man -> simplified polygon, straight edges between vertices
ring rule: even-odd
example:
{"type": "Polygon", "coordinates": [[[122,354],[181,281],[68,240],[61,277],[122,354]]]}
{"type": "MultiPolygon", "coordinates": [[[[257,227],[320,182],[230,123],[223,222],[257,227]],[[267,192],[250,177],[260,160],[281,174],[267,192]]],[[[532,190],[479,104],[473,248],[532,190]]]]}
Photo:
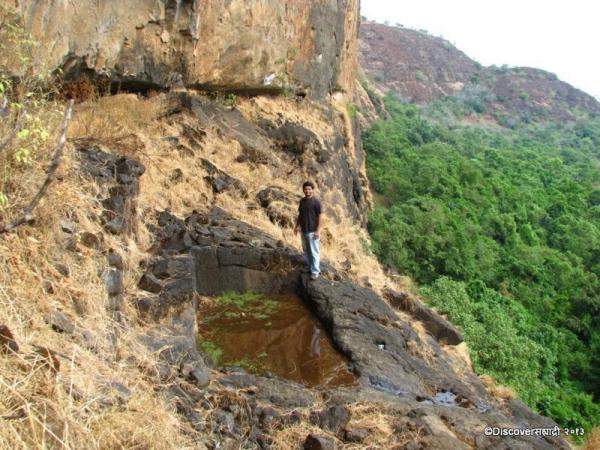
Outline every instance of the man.
{"type": "Polygon", "coordinates": [[[309,266],[311,274],[311,279],[314,280],[318,278],[320,273],[319,248],[319,242],[322,225],[321,206],[321,201],[314,196],[314,184],[307,180],[302,186],[304,197],[300,202],[299,207],[299,214],[294,229],[296,236],[301,229],[301,238],[305,259],[309,266]]]}

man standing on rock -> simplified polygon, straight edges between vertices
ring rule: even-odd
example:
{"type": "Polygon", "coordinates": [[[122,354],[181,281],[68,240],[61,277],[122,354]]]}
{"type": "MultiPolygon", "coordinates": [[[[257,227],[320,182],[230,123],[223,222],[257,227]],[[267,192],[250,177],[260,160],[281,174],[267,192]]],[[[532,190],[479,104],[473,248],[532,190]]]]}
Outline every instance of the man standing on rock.
{"type": "Polygon", "coordinates": [[[302,186],[304,197],[300,202],[299,207],[299,214],[294,229],[296,235],[301,229],[301,238],[305,259],[309,266],[311,274],[310,278],[314,280],[318,278],[320,273],[319,247],[320,237],[320,232],[322,227],[321,204],[320,200],[314,196],[314,184],[307,180],[302,186]]]}

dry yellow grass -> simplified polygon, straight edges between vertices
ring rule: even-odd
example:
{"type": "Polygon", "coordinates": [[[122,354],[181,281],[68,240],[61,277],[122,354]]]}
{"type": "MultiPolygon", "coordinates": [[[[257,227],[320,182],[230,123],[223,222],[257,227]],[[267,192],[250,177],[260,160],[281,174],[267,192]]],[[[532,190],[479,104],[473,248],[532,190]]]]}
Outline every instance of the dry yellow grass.
{"type": "Polygon", "coordinates": [[[588,437],[586,442],[582,448],[582,450],[596,450],[600,449],[600,427],[595,427],[591,432],[589,437],[588,437]]]}
{"type": "Polygon", "coordinates": [[[143,144],[140,139],[140,134],[148,131],[160,112],[157,102],[141,99],[134,94],[121,94],[102,98],[85,102],[77,106],[72,123],[69,129],[69,138],[73,141],[88,141],[100,143],[114,148],[118,148],[120,153],[129,156],[137,156],[144,151],[143,144]]]}
{"type": "Polygon", "coordinates": [[[352,417],[345,429],[363,429],[367,431],[367,437],[363,442],[359,443],[344,442],[334,435],[310,423],[307,412],[301,413],[304,420],[300,423],[275,429],[270,434],[273,440],[273,447],[278,450],[295,450],[301,447],[306,438],[310,434],[330,437],[336,441],[336,448],[348,450],[360,450],[364,449],[381,450],[392,448],[399,448],[411,442],[417,443],[425,433],[420,430],[399,432],[393,428],[399,417],[395,414],[386,410],[382,404],[366,404],[358,403],[349,406],[352,417]]]}
{"type": "MultiPolygon", "coordinates": [[[[137,294],[137,283],[141,274],[140,262],[149,258],[152,236],[144,224],[153,222],[156,212],[168,209],[180,216],[215,205],[300,250],[300,242],[290,229],[274,225],[254,199],[257,192],[272,183],[292,192],[298,192],[305,175],[296,171],[283,179],[270,165],[251,165],[235,162],[241,147],[208,128],[201,148],[190,152],[176,150],[164,137],[181,135],[180,121],[194,121],[185,113],[173,120],[159,120],[164,98],[141,99],[131,95],[121,95],[79,105],[68,133],[72,143],[100,143],[105,150],[121,152],[142,162],[146,168],[139,196],[135,232],[130,236],[105,235],[98,219],[106,188],[81,174],[72,144],[68,146],[58,176],[36,212],[36,222],[0,238],[0,323],[9,326],[22,349],[18,356],[0,356],[0,416],[14,417],[0,427],[0,448],[198,448],[200,436],[181,431],[188,429],[183,420],[155,389],[158,383],[155,356],[140,346],[136,338],[145,331],[138,323],[134,311],[127,309],[125,324],[114,323],[108,307],[108,298],[102,279],[109,247],[124,256],[126,299],[137,294]],[[234,193],[215,194],[204,178],[207,174],[199,158],[205,157],[242,182],[250,193],[246,199],[234,193]],[[70,336],[53,332],[43,316],[57,309],[70,316],[78,331],[70,336]],[[59,374],[50,374],[35,355],[36,344],[61,352],[59,374]],[[128,402],[112,407],[105,406],[106,383],[122,383],[132,392],[128,402]],[[99,248],[89,248],[77,242],[84,231],[100,237],[99,248]],[[61,229],[64,221],[74,224],[74,234],[66,233],[61,229]],[[93,337],[93,346],[79,336],[82,329],[93,337]]],[[[322,240],[323,257],[343,272],[347,261],[352,264],[346,275],[362,284],[370,283],[377,291],[388,286],[400,290],[405,280],[389,280],[368,248],[368,235],[355,224],[343,207],[334,203],[335,192],[320,192],[327,206],[322,240]]],[[[323,137],[334,131],[321,108],[308,102],[296,103],[286,99],[258,98],[240,100],[239,108],[247,118],[282,115],[285,120],[299,122],[323,137]]],[[[418,439],[419,435],[396,436],[391,427],[395,417],[375,407],[360,404],[354,407],[352,426],[370,429],[367,445],[380,449],[418,439]]],[[[324,432],[305,424],[274,431],[275,449],[297,448],[310,431],[324,432]]],[[[44,163],[23,176],[24,184],[38,185],[44,177],[44,163]]],[[[345,445],[350,449],[365,448],[358,445],[345,445]]],[[[23,199],[32,192],[24,189],[23,199]]]]}
{"type": "Polygon", "coordinates": [[[515,391],[511,388],[503,385],[498,385],[495,379],[488,375],[480,375],[479,378],[482,382],[488,391],[494,398],[502,400],[508,400],[518,398],[518,396],[515,391]]]}
{"type": "Polygon", "coordinates": [[[285,427],[281,430],[277,430],[272,434],[273,442],[273,448],[277,450],[296,450],[303,447],[302,445],[308,435],[312,433],[321,436],[327,436],[335,439],[335,437],[329,433],[325,432],[315,425],[311,425],[305,421],[301,423],[293,426],[285,427]]]}
{"type": "MultiPolygon", "coordinates": [[[[35,223],[0,237],[0,322],[11,330],[20,348],[18,355],[0,355],[0,414],[3,418],[0,430],[0,448],[181,448],[192,447],[193,442],[180,432],[181,420],[172,407],[154,394],[155,380],[147,376],[147,369],[156,359],[137,344],[138,328],[117,324],[112,320],[101,275],[106,268],[106,250],[111,248],[123,255],[127,269],[137,268],[139,260],[147,256],[140,248],[147,246],[143,229],[138,235],[124,239],[104,233],[98,220],[102,208],[97,197],[103,188],[81,175],[72,145],[68,145],[58,176],[35,212],[35,223]],[[43,319],[48,313],[57,309],[68,315],[77,329],[72,335],[57,333],[43,319]],[[124,405],[110,406],[103,400],[112,393],[105,387],[113,381],[127,386],[132,395],[124,405]],[[57,374],[42,364],[43,360],[36,352],[40,345],[59,353],[60,367],[57,374]],[[99,248],[89,248],[78,241],[83,232],[99,236],[99,248]],[[64,222],[72,223],[73,233],[66,233],[61,229],[64,222]]],[[[43,164],[33,168],[19,181],[38,187],[45,176],[43,164]]],[[[139,277],[134,270],[126,270],[125,289],[133,289],[139,277]]],[[[107,129],[101,139],[120,138],[122,131],[119,127],[112,136],[107,129]]],[[[76,130],[83,120],[78,116],[73,124],[76,130]]],[[[32,194],[24,189],[23,198],[32,194]]],[[[126,108],[118,107],[124,116],[126,108]]]]}

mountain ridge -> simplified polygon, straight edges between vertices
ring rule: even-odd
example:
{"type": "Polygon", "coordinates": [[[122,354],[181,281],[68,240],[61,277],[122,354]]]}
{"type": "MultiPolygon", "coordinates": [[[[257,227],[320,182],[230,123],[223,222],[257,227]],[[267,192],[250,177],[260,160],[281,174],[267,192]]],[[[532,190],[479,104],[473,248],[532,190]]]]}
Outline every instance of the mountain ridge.
{"type": "Polygon", "coordinates": [[[443,38],[432,36],[424,32],[401,27],[394,27],[373,22],[362,22],[359,36],[359,63],[365,74],[374,85],[385,93],[393,92],[402,100],[418,104],[425,104],[448,97],[456,98],[472,106],[475,113],[488,113],[499,122],[514,117],[524,120],[540,120],[567,121],[576,120],[578,111],[594,114],[600,114],[600,103],[592,96],[562,81],[553,73],[531,67],[482,66],[443,38]]]}

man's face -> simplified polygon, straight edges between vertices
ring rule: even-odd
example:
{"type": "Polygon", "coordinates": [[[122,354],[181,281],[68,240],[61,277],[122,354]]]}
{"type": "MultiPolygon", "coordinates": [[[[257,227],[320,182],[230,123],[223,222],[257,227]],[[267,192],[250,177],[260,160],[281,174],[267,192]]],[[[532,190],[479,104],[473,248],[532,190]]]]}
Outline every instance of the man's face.
{"type": "Polygon", "coordinates": [[[307,186],[303,188],[303,191],[306,198],[311,198],[313,195],[313,191],[312,187],[308,186],[307,186]]]}

